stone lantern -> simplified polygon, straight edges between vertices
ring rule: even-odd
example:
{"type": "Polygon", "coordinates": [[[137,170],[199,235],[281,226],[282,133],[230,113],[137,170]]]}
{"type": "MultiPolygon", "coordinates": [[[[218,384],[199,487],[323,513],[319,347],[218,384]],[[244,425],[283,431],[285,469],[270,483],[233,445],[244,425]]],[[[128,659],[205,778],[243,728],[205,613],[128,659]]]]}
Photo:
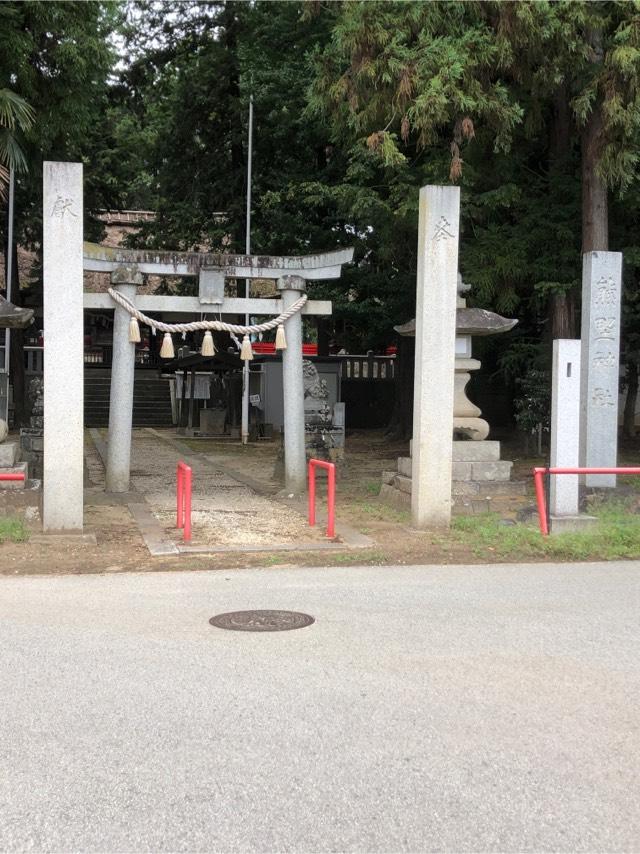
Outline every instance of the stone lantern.
{"type": "MultiPolygon", "coordinates": [[[[510,481],[512,462],[500,460],[500,442],[488,440],[489,424],[481,417],[482,411],[466,397],[466,389],[471,372],[480,369],[481,361],[472,358],[472,337],[498,334],[511,330],[518,322],[484,309],[467,307],[463,294],[471,288],[458,276],[458,298],[456,328],[456,346],[452,435],[453,447],[452,493],[455,508],[464,512],[474,512],[490,509],[492,500],[524,493],[526,484],[510,481]]],[[[380,495],[397,503],[410,506],[412,457],[399,457],[397,472],[383,472],[383,484],[380,495]]],[[[401,335],[415,337],[415,319],[393,328],[401,335]]]]}

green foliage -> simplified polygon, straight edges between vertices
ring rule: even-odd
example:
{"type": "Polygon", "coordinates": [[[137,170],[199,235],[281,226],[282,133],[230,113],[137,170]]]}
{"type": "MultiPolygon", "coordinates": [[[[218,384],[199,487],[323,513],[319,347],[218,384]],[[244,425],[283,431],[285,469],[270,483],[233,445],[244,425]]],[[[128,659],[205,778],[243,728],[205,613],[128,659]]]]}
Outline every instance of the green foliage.
{"type": "Polygon", "coordinates": [[[0,544],[7,542],[13,542],[18,543],[27,541],[29,537],[28,531],[22,519],[10,517],[0,517],[0,544]]]}

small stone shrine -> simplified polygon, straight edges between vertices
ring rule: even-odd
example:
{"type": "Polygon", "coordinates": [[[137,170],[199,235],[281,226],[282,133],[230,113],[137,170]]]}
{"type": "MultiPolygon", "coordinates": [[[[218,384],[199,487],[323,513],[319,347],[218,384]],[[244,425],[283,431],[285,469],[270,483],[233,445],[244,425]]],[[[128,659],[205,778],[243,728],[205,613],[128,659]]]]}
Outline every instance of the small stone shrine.
{"type": "MultiPolygon", "coordinates": [[[[491,499],[525,494],[525,483],[510,481],[512,462],[500,459],[500,442],[488,440],[489,424],[481,417],[482,411],[466,397],[466,387],[470,379],[470,372],[480,369],[481,361],[472,358],[472,337],[497,334],[509,331],[517,324],[517,320],[504,318],[497,314],[480,308],[468,308],[463,294],[471,288],[458,276],[458,291],[456,321],[456,341],[454,386],[452,494],[455,511],[463,513],[483,512],[491,508],[491,499]]],[[[397,472],[384,472],[380,496],[395,503],[409,507],[411,503],[412,473],[412,460],[410,456],[398,458],[397,472]]],[[[415,337],[415,319],[394,328],[400,335],[415,337]]]]}
{"type": "Polygon", "coordinates": [[[332,408],[328,402],[329,394],[326,380],[321,379],[317,369],[312,361],[304,359],[303,364],[305,439],[305,447],[307,459],[312,457],[326,459],[332,462],[342,462],[344,458],[345,429],[344,412],[344,403],[336,403],[332,408]]]}

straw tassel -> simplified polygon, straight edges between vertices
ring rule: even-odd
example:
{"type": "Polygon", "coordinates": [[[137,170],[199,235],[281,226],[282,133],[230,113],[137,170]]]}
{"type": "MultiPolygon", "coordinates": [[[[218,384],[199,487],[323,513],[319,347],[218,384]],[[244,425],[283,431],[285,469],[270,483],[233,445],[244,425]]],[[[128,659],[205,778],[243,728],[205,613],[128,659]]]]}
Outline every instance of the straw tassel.
{"type": "Polygon", "coordinates": [[[275,350],[282,350],[287,349],[287,345],[284,327],[282,324],[278,325],[276,334],[275,343],[275,350]]]}
{"type": "Polygon", "coordinates": [[[132,316],[129,325],[129,342],[134,343],[141,343],[141,338],[140,331],[138,322],[136,318],[132,316]]]}
{"type": "Polygon", "coordinates": [[[202,340],[201,351],[201,355],[205,357],[210,357],[215,355],[216,351],[211,331],[206,329],[202,340]]]}
{"type": "Polygon", "coordinates": [[[164,335],[162,346],[160,352],[160,357],[166,359],[175,357],[174,347],[172,341],[171,334],[167,332],[164,335]]]}
{"type": "Polygon", "coordinates": [[[248,334],[245,334],[243,338],[242,344],[240,352],[240,356],[241,360],[248,361],[253,359],[253,354],[250,339],[248,334]]]}

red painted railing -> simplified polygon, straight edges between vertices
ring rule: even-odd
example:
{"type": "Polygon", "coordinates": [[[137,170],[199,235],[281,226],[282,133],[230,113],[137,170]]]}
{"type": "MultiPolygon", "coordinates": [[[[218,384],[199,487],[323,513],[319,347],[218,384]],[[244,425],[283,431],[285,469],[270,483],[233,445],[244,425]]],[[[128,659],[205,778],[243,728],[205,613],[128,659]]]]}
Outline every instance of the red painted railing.
{"type": "Polygon", "coordinates": [[[568,468],[562,467],[533,467],[533,473],[540,528],[541,533],[545,536],[549,535],[546,503],[543,477],[548,474],[555,475],[606,474],[625,475],[640,475],[640,467],[627,467],[601,468],[579,467],[568,468]]]}
{"type": "Polygon", "coordinates": [[[177,465],[177,520],[176,527],[183,530],[183,540],[187,542],[191,541],[191,516],[192,494],[192,468],[181,461],[177,465]]]}
{"type": "Polygon", "coordinates": [[[25,481],[25,476],[24,471],[20,473],[6,473],[4,474],[0,473],[0,481],[14,482],[21,481],[25,481]]]}
{"type": "Polygon", "coordinates": [[[328,510],[327,537],[331,539],[335,538],[335,464],[316,459],[311,459],[308,464],[308,468],[309,486],[308,490],[309,506],[309,525],[314,526],[316,521],[315,508],[316,485],[315,478],[316,468],[318,467],[326,469],[328,474],[328,489],[327,493],[328,503],[328,510]]]}

